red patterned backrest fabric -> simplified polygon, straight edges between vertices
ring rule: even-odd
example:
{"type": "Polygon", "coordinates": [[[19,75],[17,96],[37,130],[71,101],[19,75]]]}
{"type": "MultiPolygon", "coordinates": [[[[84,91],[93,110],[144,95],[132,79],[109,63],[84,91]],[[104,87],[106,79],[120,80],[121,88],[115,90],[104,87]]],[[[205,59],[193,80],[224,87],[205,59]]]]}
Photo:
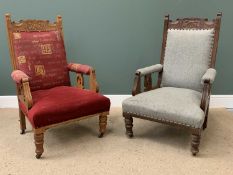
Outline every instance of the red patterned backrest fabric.
{"type": "Polygon", "coordinates": [[[59,31],[46,31],[44,32],[25,32],[13,33],[13,44],[16,63],[17,68],[27,74],[30,78],[30,87],[32,91],[51,88],[57,86],[69,86],[70,84],[69,71],[68,73],[66,55],[63,38],[59,31]]]}

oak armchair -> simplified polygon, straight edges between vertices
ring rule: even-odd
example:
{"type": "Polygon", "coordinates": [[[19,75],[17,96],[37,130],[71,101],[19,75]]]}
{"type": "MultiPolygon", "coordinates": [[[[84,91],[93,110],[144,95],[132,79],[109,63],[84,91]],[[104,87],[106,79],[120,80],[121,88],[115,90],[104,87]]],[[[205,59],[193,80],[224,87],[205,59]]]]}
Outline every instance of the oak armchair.
{"type": "Polygon", "coordinates": [[[72,63],[67,64],[62,27],[62,17],[58,15],[55,24],[45,20],[22,20],[18,22],[11,21],[11,15],[6,13],[5,18],[8,35],[9,47],[13,71],[11,75],[16,84],[19,107],[20,124],[21,134],[24,134],[26,129],[25,115],[33,127],[36,150],[36,158],[40,158],[43,152],[44,133],[47,129],[94,116],[99,116],[99,137],[102,137],[105,131],[107,123],[107,115],[109,114],[110,100],[98,93],[99,89],[96,79],[95,71],[91,66],[72,63]],[[77,75],[77,87],[71,87],[69,72],[75,72],[77,75]],[[84,75],[89,75],[89,89],[84,89],[84,75]]]}
{"type": "Polygon", "coordinates": [[[216,75],[215,64],[218,43],[221,18],[222,14],[220,12],[215,19],[211,21],[207,19],[195,18],[186,18],[173,21],[169,19],[169,15],[165,16],[160,64],[136,70],[135,77],[132,93],[133,96],[125,100],[122,105],[123,109],[123,116],[125,119],[126,132],[129,137],[133,137],[133,117],[154,121],[166,124],[189,129],[192,134],[191,152],[195,156],[199,151],[199,146],[201,134],[201,131],[207,127],[209,104],[212,83],[213,83],[216,75]],[[158,73],[158,78],[157,83],[154,87],[152,84],[152,73],[158,73]],[[141,78],[144,78],[144,88],[141,92],[141,78]]]}

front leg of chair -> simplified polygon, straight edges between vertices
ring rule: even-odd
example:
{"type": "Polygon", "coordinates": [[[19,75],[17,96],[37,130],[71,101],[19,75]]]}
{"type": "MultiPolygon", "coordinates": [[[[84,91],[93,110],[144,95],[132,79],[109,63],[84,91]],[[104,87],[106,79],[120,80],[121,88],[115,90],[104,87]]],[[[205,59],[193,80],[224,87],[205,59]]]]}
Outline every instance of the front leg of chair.
{"type": "Polygon", "coordinates": [[[125,118],[125,124],[126,132],[127,136],[131,138],[132,136],[133,138],[133,129],[132,131],[133,125],[133,117],[129,116],[124,116],[125,118]]]}
{"type": "Polygon", "coordinates": [[[105,114],[101,114],[99,117],[99,138],[102,138],[106,130],[107,122],[107,115],[105,114]]]}
{"type": "Polygon", "coordinates": [[[34,138],[36,150],[35,151],[37,160],[38,159],[40,159],[44,151],[43,145],[44,143],[44,131],[39,131],[35,130],[34,133],[34,138]]]}
{"type": "Polygon", "coordinates": [[[25,116],[23,112],[22,113],[21,109],[19,109],[19,114],[20,128],[21,131],[20,134],[24,134],[26,129],[26,125],[25,116]]]}
{"type": "Polygon", "coordinates": [[[207,128],[208,119],[209,107],[208,105],[205,116],[205,120],[203,124],[203,130],[207,128]]]}
{"type": "Polygon", "coordinates": [[[205,119],[203,125],[203,130],[206,129],[207,125],[208,118],[209,106],[210,96],[210,92],[211,86],[209,82],[206,82],[204,85],[203,90],[201,102],[201,105],[200,106],[203,111],[204,111],[205,115],[205,119]]]}
{"type": "Polygon", "coordinates": [[[140,93],[141,93],[141,80],[140,73],[138,74],[136,73],[135,75],[133,88],[132,91],[132,95],[134,96],[140,93]]]}
{"type": "Polygon", "coordinates": [[[191,150],[193,156],[197,156],[196,155],[199,151],[200,140],[201,138],[201,134],[195,134],[197,133],[193,134],[192,135],[191,150]]]}

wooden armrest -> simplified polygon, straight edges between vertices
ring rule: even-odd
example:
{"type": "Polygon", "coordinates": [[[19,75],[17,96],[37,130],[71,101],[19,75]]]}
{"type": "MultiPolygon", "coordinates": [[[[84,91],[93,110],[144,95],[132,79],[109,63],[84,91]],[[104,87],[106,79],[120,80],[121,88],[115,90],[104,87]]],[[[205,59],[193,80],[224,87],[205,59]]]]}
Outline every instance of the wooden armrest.
{"type": "Polygon", "coordinates": [[[205,82],[204,85],[202,93],[202,97],[200,106],[203,111],[206,112],[207,109],[209,105],[210,96],[210,92],[211,86],[210,82],[205,82]]]}
{"type": "MultiPolygon", "coordinates": [[[[96,78],[96,74],[94,69],[92,69],[89,75],[89,89],[95,92],[99,92],[99,88],[96,78]]],[[[77,73],[76,81],[77,83],[77,88],[82,89],[84,89],[84,77],[82,73],[77,73]]]]}
{"type": "Polygon", "coordinates": [[[20,70],[14,70],[11,74],[11,76],[12,78],[19,88],[18,97],[19,101],[22,102],[29,110],[32,107],[33,103],[32,97],[29,84],[29,76],[22,71],[20,70]]]}
{"type": "Polygon", "coordinates": [[[91,66],[87,65],[80,64],[74,63],[69,63],[67,66],[68,70],[74,72],[78,73],[77,74],[76,80],[77,82],[77,87],[80,89],[84,89],[84,79],[83,74],[88,75],[89,75],[89,89],[95,92],[99,92],[99,89],[98,84],[96,80],[96,75],[95,71],[91,66]]]}
{"type": "Polygon", "coordinates": [[[214,81],[216,76],[216,70],[213,68],[209,68],[202,77],[201,82],[203,85],[205,82],[208,83],[213,84],[214,81]]]}
{"type": "Polygon", "coordinates": [[[141,93],[141,77],[144,76],[144,92],[147,91],[148,91],[158,88],[158,86],[152,86],[152,79],[151,74],[153,73],[149,73],[142,75],[141,74],[141,73],[137,71],[135,74],[134,83],[132,91],[132,95],[134,96],[140,93],[141,93]]]}
{"type": "Polygon", "coordinates": [[[89,76],[90,76],[89,79],[89,89],[95,92],[99,92],[99,88],[96,78],[96,74],[94,69],[92,69],[89,76]]]}
{"type": "Polygon", "coordinates": [[[22,94],[18,95],[18,99],[29,109],[32,107],[33,103],[31,92],[29,84],[29,80],[28,78],[24,78],[23,77],[22,82],[20,85],[20,89],[21,93],[22,94]]]}
{"type": "Polygon", "coordinates": [[[140,73],[136,73],[135,75],[133,88],[132,91],[132,95],[134,96],[140,93],[141,93],[141,78],[140,73]]]}
{"type": "Polygon", "coordinates": [[[147,67],[142,68],[137,70],[136,73],[140,73],[141,76],[145,76],[145,75],[154,73],[155,72],[161,72],[163,69],[163,65],[161,64],[157,64],[147,67]]]}

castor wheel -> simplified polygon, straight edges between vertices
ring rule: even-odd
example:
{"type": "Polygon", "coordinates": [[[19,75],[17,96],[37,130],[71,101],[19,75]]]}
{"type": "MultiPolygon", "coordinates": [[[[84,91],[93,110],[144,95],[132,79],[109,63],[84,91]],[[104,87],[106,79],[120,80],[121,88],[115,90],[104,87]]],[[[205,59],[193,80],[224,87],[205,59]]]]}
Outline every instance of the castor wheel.
{"type": "Polygon", "coordinates": [[[23,134],[25,134],[25,130],[21,130],[20,132],[21,136],[23,134]]]}
{"type": "Polygon", "coordinates": [[[40,159],[42,154],[36,154],[36,156],[34,156],[38,159],[40,159]]]}
{"type": "Polygon", "coordinates": [[[133,133],[127,133],[128,138],[132,138],[133,137],[133,133]]]}
{"type": "Polygon", "coordinates": [[[100,138],[102,138],[104,134],[105,133],[101,133],[97,136],[100,138]]]}

